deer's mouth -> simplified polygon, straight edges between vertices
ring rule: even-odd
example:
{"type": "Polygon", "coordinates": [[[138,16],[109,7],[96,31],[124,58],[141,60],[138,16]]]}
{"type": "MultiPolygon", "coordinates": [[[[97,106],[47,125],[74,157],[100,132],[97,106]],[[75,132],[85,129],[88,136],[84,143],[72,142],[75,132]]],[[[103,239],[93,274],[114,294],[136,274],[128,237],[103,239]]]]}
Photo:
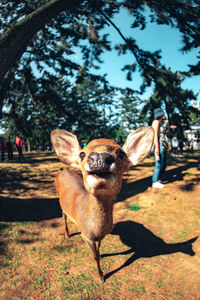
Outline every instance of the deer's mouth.
{"type": "Polygon", "coordinates": [[[114,174],[110,172],[89,172],[87,176],[86,181],[88,188],[92,189],[93,190],[105,190],[109,187],[114,185],[116,180],[114,174]]]}
{"type": "Polygon", "coordinates": [[[97,179],[98,177],[104,179],[109,179],[110,176],[112,176],[114,175],[110,172],[105,172],[97,171],[99,172],[96,171],[94,172],[88,172],[90,173],[87,175],[91,175],[96,177],[97,179]]]}

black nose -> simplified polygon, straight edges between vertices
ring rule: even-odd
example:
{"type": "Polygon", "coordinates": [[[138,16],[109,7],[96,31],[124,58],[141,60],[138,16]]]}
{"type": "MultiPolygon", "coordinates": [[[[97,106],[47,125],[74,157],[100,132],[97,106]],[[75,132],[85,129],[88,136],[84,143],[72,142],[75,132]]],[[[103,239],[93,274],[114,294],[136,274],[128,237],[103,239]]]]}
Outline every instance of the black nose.
{"type": "Polygon", "coordinates": [[[87,161],[92,172],[100,172],[100,173],[104,172],[108,172],[112,163],[116,160],[115,159],[110,153],[104,152],[101,153],[97,152],[92,152],[88,157],[87,161]]]}

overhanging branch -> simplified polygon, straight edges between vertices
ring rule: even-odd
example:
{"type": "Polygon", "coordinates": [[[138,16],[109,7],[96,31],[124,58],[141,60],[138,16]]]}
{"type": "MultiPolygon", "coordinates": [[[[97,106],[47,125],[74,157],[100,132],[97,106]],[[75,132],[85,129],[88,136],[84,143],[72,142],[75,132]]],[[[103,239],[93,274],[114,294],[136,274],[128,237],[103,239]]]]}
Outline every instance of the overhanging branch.
{"type": "Polygon", "coordinates": [[[27,46],[30,40],[39,30],[43,28],[48,21],[55,17],[60,13],[66,10],[72,9],[84,1],[80,0],[53,0],[41,7],[40,7],[20,21],[10,29],[1,35],[0,40],[0,82],[4,77],[8,70],[9,70],[16,60],[20,58],[27,46]]]}

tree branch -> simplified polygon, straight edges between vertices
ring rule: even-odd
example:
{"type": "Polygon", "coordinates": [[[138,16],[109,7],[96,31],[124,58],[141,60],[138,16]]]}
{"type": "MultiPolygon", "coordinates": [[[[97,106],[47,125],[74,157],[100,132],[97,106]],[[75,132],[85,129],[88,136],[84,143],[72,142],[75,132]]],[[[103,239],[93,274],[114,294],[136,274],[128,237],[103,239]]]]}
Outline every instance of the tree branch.
{"type": "Polygon", "coordinates": [[[7,72],[16,60],[20,58],[26,48],[29,41],[39,30],[43,28],[48,21],[55,17],[60,13],[66,10],[72,9],[84,1],[80,0],[53,0],[41,7],[40,7],[20,21],[10,29],[1,35],[0,40],[0,82],[4,77],[7,72]]]}
{"type": "Polygon", "coordinates": [[[110,24],[114,27],[121,37],[129,47],[131,51],[135,57],[135,58],[137,62],[140,66],[143,70],[144,68],[144,67],[142,63],[141,63],[139,58],[134,48],[133,47],[125,37],[120,30],[112,21],[104,12],[97,8],[97,9],[105,18],[110,24]]]}

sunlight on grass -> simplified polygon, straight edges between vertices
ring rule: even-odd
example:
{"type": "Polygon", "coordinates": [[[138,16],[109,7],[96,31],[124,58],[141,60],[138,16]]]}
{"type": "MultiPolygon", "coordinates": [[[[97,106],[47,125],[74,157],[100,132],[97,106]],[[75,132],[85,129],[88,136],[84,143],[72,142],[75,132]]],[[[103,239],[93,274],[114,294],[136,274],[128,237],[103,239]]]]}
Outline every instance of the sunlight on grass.
{"type": "MultiPolygon", "coordinates": [[[[191,246],[196,254],[192,256],[180,251],[165,255],[164,251],[159,250],[159,245],[167,247],[169,243],[175,244],[187,241],[198,235],[199,229],[200,204],[198,195],[200,191],[198,178],[200,171],[196,166],[187,167],[190,162],[189,158],[176,167],[178,171],[180,165],[180,175],[191,177],[189,182],[194,182],[193,189],[187,191],[181,190],[181,184],[185,184],[182,179],[171,178],[172,182],[166,185],[165,191],[156,192],[151,190],[141,191],[135,184],[134,194],[132,194],[132,183],[141,177],[141,172],[151,174],[153,167],[151,159],[147,159],[144,165],[131,171],[131,180],[128,172],[126,176],[130,182],[125,182],[127,188],[132,196],[128,199],[122,194],[121,203],[115,211],[115,223],[130,221],[137,228],[129,235],[125,232],[115,234],[108,234],[102,242],[100,251],[103,256],[100,263],[105,275],[109,274],[108,278],[104,284],[99,283],[96,266],[91,251],[83,240],[80,234],[72,236],[66,241],[63,236],[63,221],[58,214],[52,217],[51,213],[55,211],[55,206],[58,202],[53,181],[62,164],[55,160],[49,160],[55,156],[35,153],[27,156],[27,162],[23,164],[16,163],[2,164],[1,170],[0,207],[8,217],[3,222],[5,215],[0,214],[1,218],[0,223],[0,299],[16,299],[73,300],[86,299],[90,300],[155,299],[169,299],[178,300],[184,298],[189,300],[191,295],[198,299],[200,292],[200,275],[198,257],[200,250],[199,238],[191,246]],[[39,215],[38,219],[32,220],[34,214],[39,215]],[[151,255],[153,249],[157,249],[156,255],[151,255]],[[46,212],[45,218],[40,217],[46,212]],[[31,217],[26,219],[26,213],[31,217]],[[127,252],[131,248],[132,253],[127,252]],[[164,243],[159,244],[162,239],[164,243]],[[34,206],[29,205],[34,202],[34,206]]],[[[70,222],[70,233],[77,233],[77,227],[70,222]]],[[[194,156],[192,163],[198,163],[198,156],[194,156]]]]}

